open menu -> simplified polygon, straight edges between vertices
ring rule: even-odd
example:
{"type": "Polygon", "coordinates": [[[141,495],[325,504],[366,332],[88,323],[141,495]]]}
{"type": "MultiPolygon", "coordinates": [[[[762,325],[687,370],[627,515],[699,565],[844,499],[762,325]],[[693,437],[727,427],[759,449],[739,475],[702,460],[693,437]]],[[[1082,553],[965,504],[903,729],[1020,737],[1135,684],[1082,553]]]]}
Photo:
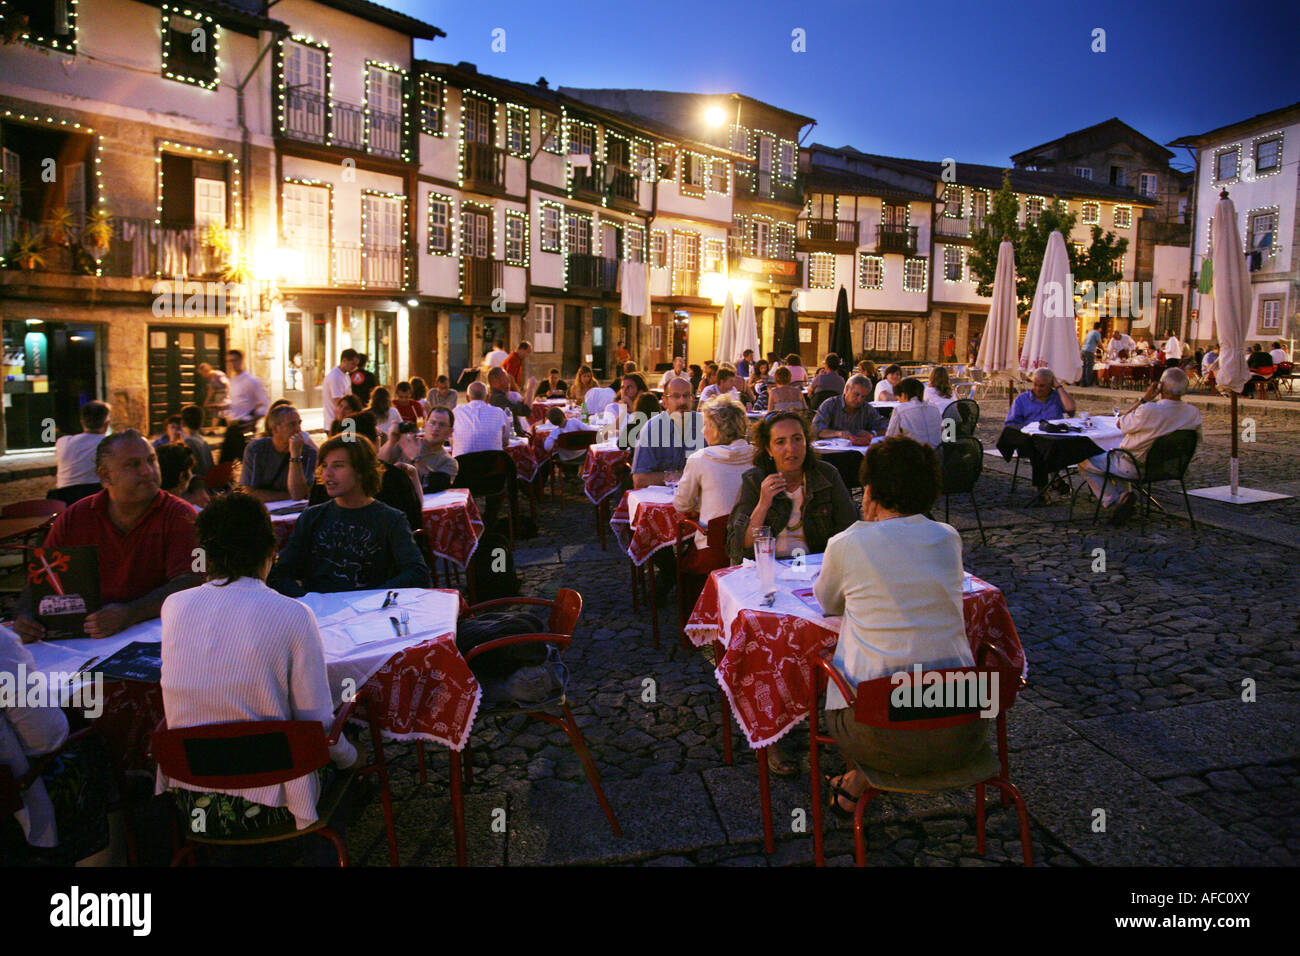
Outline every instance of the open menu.
{"type": "Polygon", "coordinates": [[[813,588],[801,588],[792,590],[792,594],[802,602],[806,606],[817,614],[824,617],[827,616],[816,597],[813,588]]]}
{"type": "Polygon", "coordinates": [[[31,588],[35,617],[47,629],[47,639],[88,638],[84,625],[86,617],[100,608],[100,581],[97,548],[92,545],[31,549],[26,565],[26,582],[31,588]]]}

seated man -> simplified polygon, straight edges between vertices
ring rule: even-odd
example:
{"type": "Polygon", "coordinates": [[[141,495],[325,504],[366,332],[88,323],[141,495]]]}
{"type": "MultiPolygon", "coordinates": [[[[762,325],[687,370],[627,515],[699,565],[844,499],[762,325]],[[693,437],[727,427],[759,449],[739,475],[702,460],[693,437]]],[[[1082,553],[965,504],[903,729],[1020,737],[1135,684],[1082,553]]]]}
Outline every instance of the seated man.
{"type": "Polygon", "coordinates": [[[700,404],[721,395],[729,395],[744,403],[744,399],[738,390],[743,381],[732,367],[728,365],[722,365],[717,371],[713,384],[703,389],[700,398],[700,404]]]}
{"type": "Polygon", "coordinates": [[[814,396],[823,391],[843,391],[846,381],[840,373],[841,365],[839,356],[835,353],[830,353],[826,356],[824,368],[812,380],[809,387],[809,394],[814,396]]]}
{"type": "Polygon", "coordinates": [[[1275,363],[1270,352],[1263,351],[1261,345],[1256,343],[1248,355],[1246,361],[1247,366],[1253,375],[1243,388],[1242,395],[1246,397],[1253,397],[1257,383],[1266,381],[1275,372],[1275,363]]]}
{"type": "Polygon", "coordinates": [[[491,450],[500,451],[504,449],[511,435],[511,418],[508,412],[487,403],[488,389],[483,382],[472,382],[467,389],[468,404],[459,409],[458,417],[461,423],[452,434],[452,453],[455,457],[474,452],[491,450]]]}
{"type": "MultiPolygon", "coordinates": [[[[1178,368],[1165,369],[1158,382],[1152,384],[1141,398],[1118,418],[1118,426],[1124,436],[1119,447],[1132,454],[1142,464],[1152,445],[1160,436],[1184,429],[1201,429],[1202,416],[1199,410],[1182,402],[1189,385],[1187,374],[1178,368]]],[[[1117,454],[1103,453],[1079,463],[1079,472],[1085,476],[1095,496],[1101,496],[1108,455],[1112,474],[1102,501],[1103,507],[1115,506],[1111,522],[1121,526],[1131,515],[1135,502],[1130,483],[1113,477],[1115,473],[1128,478],[1136,477],[1126,457],[1117,454]]]]}
{"type": "Polygon", "coordinates": [[[511,376],[502,368],[493,368],[488,372],[487,380],[490,392],[488,400],[489,404],[500,409],[507,414],[514,434],[522,436],[524,432],[518,420],[520,416],[527,419],[531,412],[530,405],[512,397],[510,389],[512,384],[511,376]]]}
{"type": "Polygon", "coordinates": [[[1282,343],[1274,340],[1270,354],[1275,365],[1277,366],[1293,364],[1290,354],[1283,348],[1282,343]]]}
{"type": "Polygon", "coordinates": [[[674,356],[672,363],[672,368],[665,371],[661,377],[659,384],[660,389],[666,390],[668,382],[676,378],[681,378],[689,381],[690,377],[686,370],[685,358],[682,356],[674,356]]]}
{"type": "Polygon", "coordinates": [[[306,499],[315,471],[318,451],[306,442],[300,414],[292,404],[283,404],[267,413],[271,434],[254,440],[248,444],[244,454],[240,482],[246,491],[263,502],[306,499]]]}
{"type": "Polygon", "coordinates": [[[56,473],[55,488],[48,493],[47,497],[60,500],[69,505],[98,492],[101,488],[96,466],[97,448],[108,433],[111,407],[102,401],[90,401],[81,406],[79,413],[82,430],[79,434],[61,436],[55,441],[56,473]]]}
{"type": "Polygon", "coordinates": [[[548,452],[552,452],[561,461],[571,461],[583,458],[586,454],[586,449],[573,449],[554,451],[559,435],[575,432],[591,430],[578,418],[567,418],[562,410],[558,408],[551,408],[547,416],[547,421],[556,427],[548,434],[544,441],[544,449],[548,452]]]}
{"type": "Polygon", "coordinates": [[[902,379],[902,371],[900,365],[892,364],[885,369],[884,375],[876,387],[873,401],[896,401],[894,388],[902,379]]]}
{"type": "MultiPolygon", "coordinates": [[[[106,638],[136,623],[158,617],[163,600],[172,593],[203,583],[202,574],[195,572],[197,542],[193,524],[195,513],[193,507],[159,488],[161,479],[156,453],[146,438],[133,428],[104,438],[96,448],[96,463],[103,490],[68,507],[54,522],[44,541],[45,548],[93,545],[98,549],[101,608],[87,616],[84,629],[91,638],[106,638]]],[[[22,596],[13,627],[26,642],[42,640],[46,630],[35,618],[35,603],[29,587],[22,596]]]]}
{"type": "MultiPolygon", "coordinates": [[[[869,445],[874,437],[886,433],[886,421],[872,405],[868,397],[871,393],[870,381],[864,375],[854,374],[846,383],[842,394],[826,399],[817,410],[812,425],[813,436],[818,439],[843,438],[858,446],[869,445]]],[[[826,454],[826,460],[838,469],[848,488],[859,484],[860,453],[851,451],[826,454]]]]}
{"type": "Polygon", "coordinates": [[[664,411],[650,419],[642,428],[638,437],[632,463],[634,488],[663,484],[666,471],[684,471],[686,458],[691,453],[706,446],[700,415],[691,410],[692,400],[690,381],[684,378],[669,379],[663,395],[664,411]]]}
{"type": "Polygon", "coordinates": [[[183,407],[180,414],[184,442],[190,449],[194,457],[194,475],[203,477],[213,465],[213,457],[210,447],[201,435],[202,417],[202,409],[195,405],[191,404],[183,407]]]}
{"type": "Polygon", "coordinates": [[[290,538],[267,578],[267,584],[284,595],[298,597],[306,593],[411,587],[428,588],[433,582],[403,512],[375,500],[382,480],[374,445],[365,437],[340,434],[326,441],[320,448],[324,489],[332,501],[306,509],[298,518],[290,538]]]}
{"type": "Polygon", "coordinates": [[[422,433],[400,432],[400,426],[389,429],[378,453],[380,460],[386,464],[410,465],[414,468],[417,483],[423,492],[432,493],[443,491],[450,487],[458,472],[459,464],[448,452],[446,445],[453,435],[455,415],[452,409],[436,405],[429,413],[422,433]]]}
{"type": "Polygon", "coordinates": [[[896,390],[901,404],[891,414],[885,437],[907,436],[939,452],[942,441],[942,414],[937,404],[923,401],[924,387],[916,378],[906,378],[900,382],[896,390]]]}
{"type": "Polygon", "coordinates": [[[440,375],[436,378],[434,389],[427,394],[425,401],[428,409],[439,407],[454,408],[457,404],[459,396],[457,392],[451,388],[450,381],[447,375],[440,375]]]}
{"type": "Polygon", "coordinates": [[[997,444],[998,450],[1008,462],[1017,451],[1032,462],[1032,484],[1039,492],[1034,499],[1034,503],[1045,502],[1044,495],[1050,474],[1044,463],[1036,456],[1031,455],[1032,441],[1021,433],[1021,429],[1030,422],[1045,421],[1073,416],[1077,406],[1063,384],[1056,381],[1053,371],[1046,367],[1041,367],[1033,373],[1031,390],[1020,393],[1013,402],[997,444]]]}

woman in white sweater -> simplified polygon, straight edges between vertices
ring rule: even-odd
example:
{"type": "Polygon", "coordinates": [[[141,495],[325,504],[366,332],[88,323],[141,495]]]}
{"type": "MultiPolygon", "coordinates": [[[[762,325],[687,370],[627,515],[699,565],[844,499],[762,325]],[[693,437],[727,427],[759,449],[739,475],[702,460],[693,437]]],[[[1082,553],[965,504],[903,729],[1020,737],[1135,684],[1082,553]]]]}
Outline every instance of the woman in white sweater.
{"type": "MultiPolygon", "coordinates": [[[[746,437],[748,420],[744,406],[730,394],[723,394],[704,402],[699,409],[703,422],[703,433],[708,445],[689,455],[674,496],[674,505],[677,511],[684,514],[699,511],[699,523],[705,526],[714,518],[730,514],[738,498],[744,473],[753,466],[753,450],[746,437]]],[[[707,548],[707,538],[698,532],[695,536],[696,549],[707,548]]]]}
{"type": "MultiPolygon", "coordinates": [[[[276,540],[264,504],[240,492],[214,500],[195,520],[199,542],[206,556],[209,579],[204,585],[174,594],[163,603],[161,691],[169,729],[230,722],[268,720],[313,720],[330,729],[337,703],[327,680],[322,642],[314,615],[308,607],[269,588],[264,582],[274,558],[276,540]]],[[[315,821],[317,800],[332,768],[282,784],[210,794],[157,773],[157,793],[170,789],[188,820],[193,808],[204,808],[208,835],[221,832],[232,835],[275,826],[293,818],[301,830],[315,821]]],[[[358,762],[358,751],[345,737],[329,750],[334,767],[347,768],[358,762]]]]}
{"type": "MultiPolygon", "coordinates": [[[[814,592],[826,615],[843,615],[833,663],[851,685],[909,670],[918,662],[927,670],[975,664],[965,632],[963,612],[963,572],[960,535],[950,526],[924,517],[938,496],[941,483],[936,452],[911,439],[898,436],[871,447],[863,462],[862,520],[830,539],[814,592]]],[[[984,721],[920,733],[861,725],[833,682],[826,694],[826,726],[849,762],[903,776],[963,766],[987,746],[984,721]]],[[[867,780],[855,769],[832,781],[832,807],[850,813],[867,780]]]]}

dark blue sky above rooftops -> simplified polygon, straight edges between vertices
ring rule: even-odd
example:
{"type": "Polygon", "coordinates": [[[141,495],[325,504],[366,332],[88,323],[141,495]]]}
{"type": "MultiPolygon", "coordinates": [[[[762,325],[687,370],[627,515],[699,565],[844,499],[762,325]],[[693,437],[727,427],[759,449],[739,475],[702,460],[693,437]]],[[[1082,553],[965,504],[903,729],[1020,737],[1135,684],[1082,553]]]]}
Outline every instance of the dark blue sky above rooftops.
{"type": "MultiPolygon", "coordinates": [[[[1206,0],[992,2],[821,0],[798,2],[719,0],[542,0],[538,2],[445,2],[441,0],[383,0],[385,5],[431,23],[449,35],[434,42],[416,41],[416,56],[439,61],[476,63],[480,71],[530,83],[545,75],[551,86],[662,89],[705,92],[740,92],[818,120],[805,141],[905,157],[1010,165],[1010,154],[1115,116],[1161,143],[1300,101],[1300,6],[1293,0],[1268,0],[1236,5],[1206,0]],[[805,30],[806,53],[792,52],[793,30],[805,30]],[[1095,28],[1105,29],[1105,52],[1092,53],[1095,28]],[[493,30],[505,30],[505,52],[492,52],[493,30]]],[[[1176,165],[1189,165],[1186,150],[1177,149],[1176,165]]]]}

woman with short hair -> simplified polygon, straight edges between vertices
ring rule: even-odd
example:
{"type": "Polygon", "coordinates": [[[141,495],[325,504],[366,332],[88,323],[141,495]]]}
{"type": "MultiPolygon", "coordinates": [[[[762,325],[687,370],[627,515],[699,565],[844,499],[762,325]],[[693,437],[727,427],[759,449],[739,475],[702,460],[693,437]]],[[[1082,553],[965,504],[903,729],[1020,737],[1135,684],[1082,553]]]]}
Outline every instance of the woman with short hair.
{"type": "MultiPolygon", "coordinates": [[[[300,602],[277,593],[264,583],[275,557],[276,539],[265,505],[248,494],[237,492],[214,500],[195,520],[197,538],[206,558],[208,579],[203,585],[173,594],[162,605],[162,666],[160,684],[166,721],[170,729],[255,720],[318,720],[327,732],[333,724],[336,696],[328,683],[320,632],[313,612],[300,602]]],[[[156,793],[171,791],[186,822],[202,809],[208,836],[239,836],[293,822],[301,830],[317,820],[316,804],[333,768],[329,767],[285,783],[253,788],[210,791],[157,774],[156,793]]],[[[329,749],[333,767],[348,768],[359,761],[357,750],[345,737],[329,749]]]]}
{"type": "Polygon", "coordinates": [[[808,408],[800,389],[793,386],[790,367],[782,366],[777,368],[774,374],[774,383],[766,389],[755,404],[755,409],[759,411],[784,411],[801,412],[808,408]]]}
{"type": "MultiPolygon", "coordinates": [[[[699,524],[706,526],[714,518],[730,514],[738,498],[743,475],[753,466],[753,449],[747,440],[748,420],[744,406],[731,395],[719,395],[704,402],[698,409],[703,421],[702,429],[707,445],[687,456],[682,476],[674,494],[674,505],[679,514],[699,513],[699,524]]],[[[695,549],[702,550],[708,548],[706,535],[695,533],[695,549]]]]}
{"type": "MultiPolygon", "coordinates": [[[[942,484],[936,451],[908,438],[896,436],[871,447],[862,462],[862,519],[829,541],[814,591],[825,615],[843,617],[833,663],[852,688],[864,681],[910,670],[915,663],[931,670],[975,664],[964,626],[962,542],[956,529],[925,517],[939,496],[942,484]]],[[[860,724],[833,682],[828,688],[825,712],[827,727],[848,762],[888,773],[908,775],[963,767],[987,745],[984,721],[920,734],[860,724]]],[[[849,814],[867,779],[855,769],[832,781],[831,808],[849,814]]]]}

